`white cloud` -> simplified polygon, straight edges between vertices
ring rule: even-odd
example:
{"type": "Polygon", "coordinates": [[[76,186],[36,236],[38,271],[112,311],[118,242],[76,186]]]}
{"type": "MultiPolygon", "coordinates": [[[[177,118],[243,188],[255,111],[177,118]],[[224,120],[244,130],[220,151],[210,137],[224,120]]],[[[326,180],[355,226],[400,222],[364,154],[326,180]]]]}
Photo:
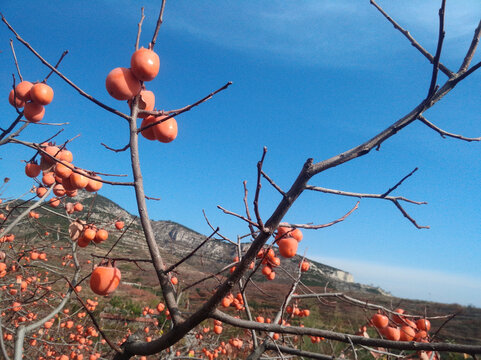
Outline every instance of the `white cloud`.
{"type": "MultiPolygon", "coordinates": [[[[190,2],[178,1],[169,14],[173,21],[164,24],[178,31],[186,31],[202,40],[230,49],[261,55],[276,56],[284,60],[331,66],[367,66],[380,56],[389,45],[391,53],[405,41],[399,33],[399,42],[393,43],[382,42],[395,31],[368,1],[351,0],[339,1],[296,1],[242,2],[228,0],[220,2],[216,1],[190,2]]],[[[407,0],[402,2],[379,2],[392,16],[413,33],[429,49],[436,45],[437,40],[439,0],[423,1],[407,0]]],[[[446,17],[446,43],[451,39],[466,35],[468,43],[478,21],[481,8],[477,0],[466,0],[449,6],[446,17]]],[[[462,46],[455,42],[451,46],[462,46]]]]}
{"type": "Polygon", "coordinates": [[[314,260],[336,267],[349,272],[353,275],[356,282],[378,286],[398,297],[433,301],[445,303],[458,303],[464,305],[473,305],[481,307],[481,280],[472,277],[468,275],[444,273],[444,272],[404,267],[397,265],[371,263],[365,261],[328,257],[313,257],[314,260]]]}

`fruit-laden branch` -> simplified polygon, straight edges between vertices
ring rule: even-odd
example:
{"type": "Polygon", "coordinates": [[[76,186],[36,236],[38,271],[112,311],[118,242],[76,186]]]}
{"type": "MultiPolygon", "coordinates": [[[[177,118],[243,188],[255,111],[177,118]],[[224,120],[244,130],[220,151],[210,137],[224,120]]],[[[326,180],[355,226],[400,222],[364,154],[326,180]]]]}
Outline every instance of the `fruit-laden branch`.
{"type": "Polygon", "coordinates": [[[271,324],[265,323],[253,322],[233,317],[216,309],[211,315],[212,318],[237,327],[248,329],[255,329],[259,331],[272,332],[296,335],[306,335],[319,336],[328,339],[348,343],[352,342],[353,344],[388,348],[402,350],[446,351],[471,354],[481,354],[481,345],[470,345],[446,343],[407,342],[395,341],[382,339],[368,338],[362,336],[340,333],[331,331],[312,328],[292,326],[284,326],[272,323],[271,324]]]}
{"type": "MultiPolygon", "coordinates": [[[[38,151],[39,153],[55,162],[60,163],[74,172],[82,175],[90,179],[100,182],[112,185],[129,186],[134,186],[134,182],[118,182],[105,180],[94,176],[89,173],[93,173],[97,174],[97,172],[80,169],[47,153],[39,144],[28,142],[17,139],[10,139],[9,142],[23,145],[31,148],[38,151]]],[[[111,175],[114,176],[122,176],[120,175],[111,175]]]]}
{"type": "MultiPolygon", "coordinates": [[[[383,306],[372,303],[366,301],[362,301],[347,295],[343,293],[314,293],[310,294],[297,294],[292,296],[292,299],[306,299],[315,298],[317,299],[333,297],[354,305],[358,306],[365,309],[376,310],[381,310],[386,313],[389,313],[394,315],[398,315],[399,313],[383,306]]],[[[442,319],[451,318],[454,314],[438,316],[413,315],[403,313],[403,318],[419,318],[419,317],[430,320],[437,319],[442,319]]]]}
{"type": "Polygon", "coordinates": [[[101,102],[92,96],[87,93],[70,80],[47,61],[27,42],[22,38],[8,22],[2,13],[0,13],[2,20],[7,26],[12,33],[16,36],[17,40],[21,42],[25,46],[46,66],[49,68],[78,92],[82,96],[95,103],[95,104],[112,113],[127,120],[129,119],[129,116],[101,102]]]}

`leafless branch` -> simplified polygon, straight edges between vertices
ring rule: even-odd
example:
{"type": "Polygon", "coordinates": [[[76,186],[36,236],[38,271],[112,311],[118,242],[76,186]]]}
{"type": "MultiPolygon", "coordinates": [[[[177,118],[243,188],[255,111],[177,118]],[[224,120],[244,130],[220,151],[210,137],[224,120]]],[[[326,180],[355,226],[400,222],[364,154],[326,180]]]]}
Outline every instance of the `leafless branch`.
{"type": "Polygon", "coordinates": [[[263,153],[261,159],[257,164],[257,168],[258,172],[257,177],[257,183],[254,201],[253,203],[254,205],[254,210],[256,217],[257,222],[261,231],[264,231],[264,225],[262,221],[259,209],[259,199],[260,191],[262,186],[261,181],[261,174],[262,168],[266,153],[267,153],[267,147],[263,146],[263,153]]]}
{"type": "MultiPolygon", "coordinates": [[[[62,53],[62,55],[61,56],[54,67],[56,69],[58,68],[63,59],[68,53],[70,51],[66,50],[62,53]]],[[[48,79],[53,73],[55,71],[51,70],[47,75],[42,82],[45,83],[48,79]]]]}
{"type": "Polygon", "coordinates": [[[204,102],[209,100],[216,94],[228,88],[233,82],[229,82],[225,84],[225,85],[213,92],[196,102],[190,105],[184,107],[180,109],[168,111],[139,111],[139,114],[145,114],[159,116],[167,116],[162,119],[145,126],[137,129],[137,134],[151,127],[168,120],[173,117],[188,111],[204,102]]]}
{"type": "MultiPolygon", "coordinates": [[[[244,190],[244,197],[243,199],[246,212],[246,215],[249,220],[252,220],[249,209],[248,202],[248,196],[247,181],[245,181],[243,182],[244,190]]],[[[255,232],[255,231],[254,227],[250,224],[248,224],[248,226],[252,236],[255,232]]]]}
{"type": "Polygon", "coordinates": [[[382,198],[385,198],[396,189],[407,179],[415,173],[418,169],[417,167],[414,169],[408,174],[399,181],[392,187],[386,191],[386,192],[381,195],[382,198]]]}
{"type": "Polygon", "coordinates": [[[165,274],[167,274],[171,272],[176,268],[186,261],[191,257],[208,241],[218,232],[219,228],[217,228],[213,233],[201,242],[198,246],[176,263],[171,266],[167,269],[165,270],[165,274]]]}
{"type": "Polygon", "coordinates": [[[284,226],[297,228],[312,229],[319,229],[331,226],[340,222],[343,221],[357,209],[359,205],[360,201],[357,201],[357,202],[353,208],[343,216],[342,217],[331,222],[330,223],[318,225],[300,224],[280,223],[279,226],[284,226]]]}
{"type": "Polygon", "coordinates": [[[130,144],[125,145],[123,148],[118,149],[112,148],[108,146],[104,143],[102,143],[100,144],[109,150],[113,151],[119,153],[117,152],[122,152],[128,150],[130,146],[130,144]]]}
{"type": "Polygon", "coordinates": [[[426,119],[423,115],[419,115],[418,118],[419,120],[430,128],[439,133],[441,137],[445,138],[446,136],[469,142],[476,141],[481,141],[481,137],[474,138],[470,138],[466,137],[460,135],[447,132],[441,129],[426,119]]]}
{"type": "Polygon", "coordinates": [[[12,53],[16,67],[19,78],[22,83],[23,79],[23,78],[21,74],[19,66],[16,55],[13,44],[13,40],[11,38],[10,40],[10,45],[12,53]]]}
{"type": "Polygon", "coordinates": [[[144,7],[141,7],[141,18],[138,24],[138,30],[135,45],[135,50],[138,50],[139,48],[140,35],[141,35],[142,24],[145,17],[144,14],[144,7]]]}
{"type": "Polygon", "coordinates": [[[476,29],[475,29],[473,38],[470,47],[467,52],[462,64],[461,65],[457,73],[461,73],[465,72],[468,68],[471,62],[479,42],[481,33],[481,19],[476,29]]]}
{"type": "Polygon", "coordinates": [[[431,82],[426,99],[428,99],[434,94],[436,86],[439,67],[439,63],[445,34],[444,27],[444,22],[445,10],[446,0],[442,0],[442,4],[439,10],[439,27],[438,42],[435,56],[433,62],[433,68],[431,82]]]}
{"type": "Polygon", "coordinates": [[[162,2],[160,12],[158,17],[156,27],[153,36],[152,40],[149,46],[149,47],[152,51],[154,47],[156,42],[160,27],[162,25],[163,21],[163,15],[165,7],[165,0],[162,0],[162,2]]]}
{"type": "Polygon", "coordinates": [[[219,205],[216,207],[218,208],[224,212],[225,214],[232,215],[239,218],[243,220],[249,224],[256,227],[258,227],[260,226],[256,223],[241,215],[230,211],[226,209],[219,205]]]}
{"type": "Polygon", "coordinates": [[[261,173],[268,182],[283,196],[285,196],[285,192],[267,175],[263,170],[262,171],[261,169],[261,173]]]}
{"type": "MultiPolygon", "coordinates": [[[[375,6],[378,11],[398,30],[411,42],[411,45],[421,52],[421,54],[427,58],[433,65],[434,61],[434,57],[426,50],[413,38],[409,32],[403,28],[384,11],[374,0],[371,0],[370,3],[375,6]]],[[[450,78],[454,76],[454,73],[441,63],[439,63],[439,67],[443,73],[450,78]]]]}

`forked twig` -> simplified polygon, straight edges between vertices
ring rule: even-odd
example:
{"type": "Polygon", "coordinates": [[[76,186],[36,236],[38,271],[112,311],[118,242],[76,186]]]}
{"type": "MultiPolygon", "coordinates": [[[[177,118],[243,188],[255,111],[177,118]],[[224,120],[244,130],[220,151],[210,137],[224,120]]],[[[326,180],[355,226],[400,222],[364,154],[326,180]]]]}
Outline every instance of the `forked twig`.
{"type": "MultiPolygon", "coordinates": [[[[434,63],[434,57],[426,50],[413,38],[409,32],[403,28],[384,11],[374,0],[370,0],[370,3],[393,25],[395,29],[399,30],[411,43],[411,45],[421,52],[421,54],[427,58],[431,63],[434,63]]],[[[439,69],[446,75],[450,78],[454,76],[454,73],[441,63],[439,63],[439,69]]]]}

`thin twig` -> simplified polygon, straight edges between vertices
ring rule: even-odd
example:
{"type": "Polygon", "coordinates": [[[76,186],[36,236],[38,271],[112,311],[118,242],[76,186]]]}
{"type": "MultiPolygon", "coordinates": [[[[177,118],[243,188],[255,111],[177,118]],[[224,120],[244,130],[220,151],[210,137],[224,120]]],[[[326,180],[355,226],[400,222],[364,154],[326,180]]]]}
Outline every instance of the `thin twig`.
{"type": "Polygon", "coordinates": [[[256,227],[258,227],[260,226],[256,223],[250,220],[243,216],[236,213],[230,211],[226,209],[219,205],[216,207],[218,208],[224,212],[225,214],[232,215],[239,218],[243,220],[249,224],[250,224],[256,227]]]}
{"type": "Polygon", "coordinates": [[[154,47],[156,42],[160,27],[162,25],[163,21],[163,15],[165,7],[165,0],[162,0],[162,2],[160,12],[158,17],[156,26],[151,43],[149,45],[149,49],[153,50],[154,47]]]}
{"type": "Polygon", "coordinates": [[[337,219],[329,223],[325,224],[316,225],[304,224],[294,224],[282,222],[278,225],[283,226],[296,228],[313,229],[319,229],[328,227],[336,224],[343,221],[357,209],[359,205],[360,201],[357,201],[357,202],[353,208],[348,212],[340,218],[337,219]]]}
{"type": "Polygon", "coordinates": [[[10,45],[14,60],[17,70],[19,78],[22,83],[23,79],[23,78],[21,74],[19,66],[16,55],[13,44],[13,40],[11,38],[10,40],[10,45]]]}
{"type": "MultiPolygon", "coordinates": [[[[248,203],[248,196],[247,181],[243,181],[244,193],[244,197],[243,199],[247,217],[250,221],[252,219],[250,213],[248,203]]],[[[254,237],[254,233],[255,233],[254,227],[250,224],[248,224],[248,226],[250,230],[251,236],[254,237]]]]}
{"type": "Polygon", "coordinates": [[[436,51],[435,56],[433,62],[433,68],[431,81],[427,96],[426,98],[428,99],[434,94],[436,86],[439,67],[440,58],[444,39],[445,35],[444,26],[444,20],[446,0],[442,0],[442,4],[439,10],[439,27],[438,42],[436,51]]]}
{"type": "Polygon", "coordinates": [[[268,182],[283,196],[285,196],[285,192],[267,175],[263,170],[262,171],[261,169],[261,173],[268,182]]]}
{"type": "MultiPolygon", "coordinates": [[[[67,50],[65,50],[62,54],[61,56],[54,67],[56,70],[60,64],[65,56],[67,55],[69,51],[67,50]]],[[[47,75],[42,82],[45,83],[48,79],[53,73],[55,71],[51,70],[47,75]]]]}
{"type": "Polygon", "coordinates": [[[173,117],[188,111],[204,102],[209,100],[216,94],[228,88],[233,82],[229,82],[225,84],[225,85],[213,92],[203,98],[192,104],[184,107],[180,109],[168,111],[167,112],[163,111],[142,111],[144,110],[139,111],[139,114],[145,114],[157,116],[167,116],[159,120],[143,127],[137,129],[137,134],[151,127],[161,123],[173,117]]]}
{"type": "Polygon", "coordinates": [[[187,255],[164,271],[165,275],[169,273],[179,266],[184,262],[194,255],[204,244],[208,241],[218,232],[219,228],[217,228],[212,234],[203,241],[193,250],[187,255]]]}
{"type": "MultiPolygon", "coordinates": [[[[434,62],[434,57],[426,50],[413,38],[409,32],[403,28],[386,13],[374,0],[371,0],[370,3],[375,6],[380,13],[393,25],[395,29],[399,30],[411,43],[411,45],[415,47],[418,50],[432,63],[434,62]]],[[[454,73],[441,63],[439,63],[439,67],[443,73],[444,73],[450,78],[454,76],[454,73]]]]}
{"type": "Polygon", "coordinates": [[[381,197],[384,198],[387,196],[397,188],[408,178],[414,174],[418,169],[417,167],[400,180],[392,187],[385,192],[386,193],[381,194],[381,197]]]}
{"type": "Polygon", "coordinates": [[[103,146],[109,150],[113,151],[119,153],[117,152],[122,152],[127,150],[128,148],[129,150],[130,144],[125,145],[123,148],[118,149],[112,148],[108,146],[104,143],[101,143],[102,147],[103,146]]]}
{"type": "Polygon", "coordinates": [[[474,55],[480,39],[481,31],[481,19],[479,23],[478,22],[478,27],[475,29],[473,38],[470,47],[467,52],[462,64],[461,65],[458,71],[458,73],[460,73],[465,72],[468,68],[471,62],[474,55]]]}
{"type": "Polygon", "coordinates": [[[145,17],[144,14],[144,7],[141,7],[141,18],[138,24],[138,29],[135,46],[135,50],[138,50],[139,48],[139,44],[141,32],[142,24],[145,17]]]}
{"type": "MultiPolygon", "coordinates": [[[[262,186],[261,181],[261,175],[263,163],[267,152],[267,147],[263,146],[263,153],[261,159],[257,164],[257,183],[255,195],[253,203],[254,205],[254,210],[256,217],[257,222],[261,231],[264,231],[264,225],[260,214],[259,207],[259,199],[260,191],[262,186]]],[[[251,228],[251,232],[253,232],[252,230],[251,228]]]]}
{"type": "Polygon", "coordinates": [[[439,133],[442,138],[445,138],[446,136],[469,142],[476,141],[481,141],[481,137],[474,138],[470,138],[466,137],[456,134],[447,132],[438,127],[426,119],[423,115],[419,115],[418,118],[419,120],[430,128],[439,133]]]}

